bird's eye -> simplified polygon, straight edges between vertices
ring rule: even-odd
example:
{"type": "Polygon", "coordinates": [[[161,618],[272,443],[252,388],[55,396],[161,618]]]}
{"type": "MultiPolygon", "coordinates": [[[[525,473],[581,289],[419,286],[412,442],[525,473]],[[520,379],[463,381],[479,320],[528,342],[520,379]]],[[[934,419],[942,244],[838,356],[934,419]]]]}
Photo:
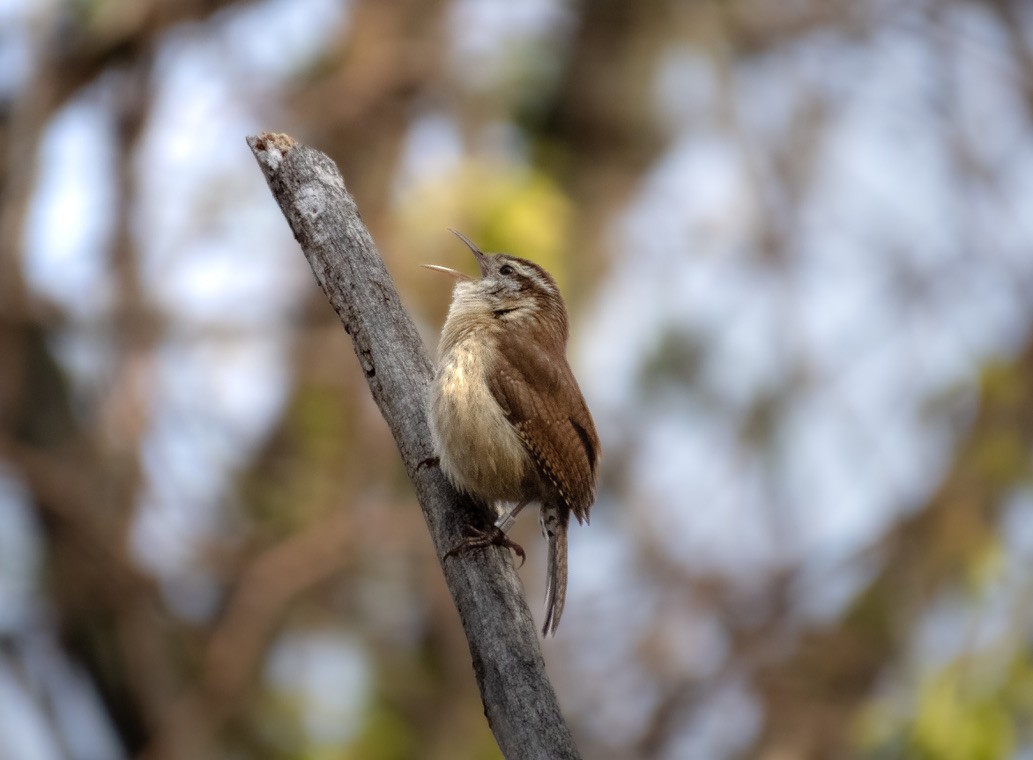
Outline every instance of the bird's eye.
{"type": "Polygon", "coordinates": [[[513,267],[507,264],[500,267],[499,272],[502,275],[511,275],[514,271],[513,267]]]}

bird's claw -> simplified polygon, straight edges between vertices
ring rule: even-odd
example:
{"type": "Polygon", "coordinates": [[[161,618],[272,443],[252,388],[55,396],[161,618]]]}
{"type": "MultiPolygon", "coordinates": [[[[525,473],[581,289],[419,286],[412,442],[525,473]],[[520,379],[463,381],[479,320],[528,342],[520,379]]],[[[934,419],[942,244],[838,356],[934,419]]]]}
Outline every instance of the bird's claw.
{"type": "Polygon", "coordinates": [[[510,549],[519,556],[521,568],[526,560],[526,555],[521,545],[512,540],[498,526],[494,526],[487,531],[470,528],[466,537],[444,555],[444,560],[469,550],[491,546],[499,546],[510,549]]]}

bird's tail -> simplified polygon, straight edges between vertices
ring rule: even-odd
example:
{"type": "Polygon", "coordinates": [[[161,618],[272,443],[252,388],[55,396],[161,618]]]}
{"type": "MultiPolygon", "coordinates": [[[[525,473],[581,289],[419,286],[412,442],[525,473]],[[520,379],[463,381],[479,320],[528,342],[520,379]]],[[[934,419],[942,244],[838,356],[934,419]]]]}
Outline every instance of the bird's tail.
{"type": "Polygon", "coordinates": [[[543,532],[547,539],[548,547],[545,605],[545,619],[542,632],[544,637],[554,634],[558,626],[565,602],[568,570],[567,553],[568,548],[567,535],[569,512],[565,509],[543,506],[540,518],[543,532]]]}

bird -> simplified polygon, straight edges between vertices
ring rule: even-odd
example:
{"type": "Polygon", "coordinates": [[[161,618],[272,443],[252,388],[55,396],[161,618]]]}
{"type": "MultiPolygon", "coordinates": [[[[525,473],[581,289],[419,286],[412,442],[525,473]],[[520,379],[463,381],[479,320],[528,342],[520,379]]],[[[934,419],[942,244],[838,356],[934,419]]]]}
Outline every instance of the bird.
{"type": "Polygon", "coordinates": [[[530,503],[539,503],[541,529],[547,541],[546,595],[543,637],[554,636],[564,609],[568,574],[568,528],[572,514],[580,524],[588,522],[595,496],[601,447],[595,424],[565,355],[569,331],[567,309],[555,280],[540,264],[504,253],[485,253],[460,232],[450,230],[471,250],[480,271],[476,277],[439,265],[424,265],[455,279],[450,307],[442,331],[429,401],[429,419],[435,453],[443,473],[457,490],[495,507],[500,516],[488,532],[469,528],[466,538],[446,553],[443,560],[469,550],[494,545],[506,546],[525,559],[523,548],[506,535],[521,510],[530,503]]]}

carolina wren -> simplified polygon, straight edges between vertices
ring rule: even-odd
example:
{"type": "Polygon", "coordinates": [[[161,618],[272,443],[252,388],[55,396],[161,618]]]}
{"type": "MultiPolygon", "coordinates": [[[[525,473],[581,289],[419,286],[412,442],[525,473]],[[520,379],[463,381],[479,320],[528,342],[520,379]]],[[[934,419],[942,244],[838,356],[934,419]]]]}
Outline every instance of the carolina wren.
{"type": "Polygon", "coordinates": [[[539,265],[507,254],[486,254],[463,235],[452,230],[473,252],[480,270],[478,279],[445,267],[426,265],[456,279],[451,305],[441,335],[438,360],[430,398],[430,420],[435,449],[442,470],[457,489],[489,504],[509,502],[489,532],[472,531],[470,536],[447,553],[445,558],[466,550],[495,544],[510,547],[523,557],[523,549],[505,535],[526,504],[539,502],[541,527],[548,542],[544,635],[555,634],[564,606],[567,581],[567,531],[571,512],[579,522],[587,521],[593,503],[600,446],[594,423],[565,356],[568,328],[566,308],[554,279],[539,265]]]}

